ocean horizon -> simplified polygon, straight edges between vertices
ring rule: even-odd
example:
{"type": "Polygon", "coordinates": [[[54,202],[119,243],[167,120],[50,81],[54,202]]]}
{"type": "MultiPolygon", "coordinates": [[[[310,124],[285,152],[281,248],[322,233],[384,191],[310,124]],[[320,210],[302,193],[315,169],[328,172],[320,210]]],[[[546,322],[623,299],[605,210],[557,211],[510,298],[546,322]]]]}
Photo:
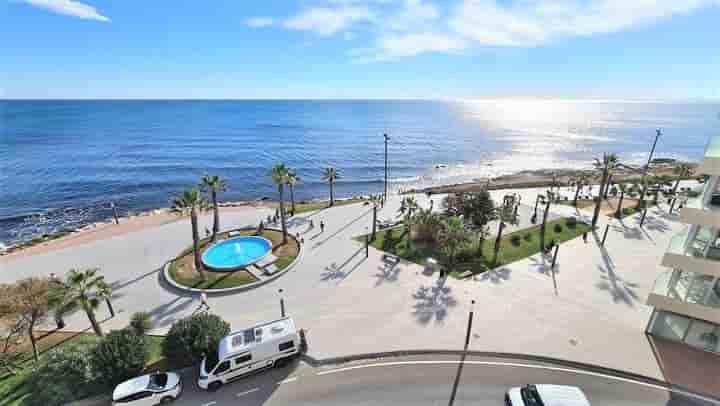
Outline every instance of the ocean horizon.
{"type": "Polygon", "coordinates": [[[456,183],[528,170],[589,168],[593,158],[605,152],[616,152],[623,161],[635,164],[645,162],[657,128],[663,131],[655,156],[690,161],[699,160],[709,137],[720,132],[720,101],[664,101],[531,98],[489,98],[468,100],[330,100],[275,99],[169,100],[0,100],[3,147],[1,151],[3,196],[0,206],[0,242],[8,244],[111,217],[109,203],[114,201],[122,214],[168,206],[173,195],[196,184],[203,174],[216,174],[228,179],[229,190],[220,197],[225,201],[253,200],[265,197],[276,198],[277,192],[268,175],[272,164],[283,161],[302,176],[296,192],[298,199],[326,198],[329,189],[321,178],[322,167],[334,166],[342,172],[335,192],[341,197],[381,192],[383,183],[384,133],[389,134],[389,180],[392,189],[456,183]],[[437,164],[448,165],[445,169],[436,169],[437,164]]]}

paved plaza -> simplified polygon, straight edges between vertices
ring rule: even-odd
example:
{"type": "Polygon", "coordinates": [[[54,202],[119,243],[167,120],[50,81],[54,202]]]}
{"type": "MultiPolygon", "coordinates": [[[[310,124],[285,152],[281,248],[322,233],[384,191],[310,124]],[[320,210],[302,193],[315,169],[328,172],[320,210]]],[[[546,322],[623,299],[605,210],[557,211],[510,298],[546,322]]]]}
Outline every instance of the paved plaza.
{"type": "MultiPolygon", "coordinates": [[[[581,237],[561,245],[555,277],[540,254],[480,275],[474,280],[438,280],[436,275],[426,275],[420,265],[384,261],[384,253],[371,248],[367,259],[362,245],[351,238],[368,232],[373,214],[370,206],[351,204],[296,216],[289,223],[291,233],[299,232],[305,239],[304,256],[294,269],[268,284],[244,292],[209,296],[211,311],[223,316],[235,329],[280,316],[278,289],[283,288],[288,312],[307,333],[310,356],[318,358],[403,349],[459,349],[463,346],[470,301],[475,300],[475,316],[470,346],[472,350],[535,354],[601,365],[663,379],[644,332],[651,309],[643,303],[653,286],[662,255],[672,235],[682,227],[675,216],[667,216],[665,206],[650,210],[644,228],[638,227],[639,215],[619,221],[602,216],[598,230],[600,239],[607,223],[611,228],[603,248],[592,234],[586,244],[581,237]],[[309,230],[309,220],[326,222],[326,231],[309,230]]],[[[190,315],[200,303],[197,297],[171,288],[161,278],[162,265],[191,243],[189,222],[185,220],[33,256],[1,259],[0,283],[34,275],[62,274],[71,268],[98,267],[114,287],[117,316],[103,321],[104,329],[124,327],[133,311],[149,311],[154,320],[154,333],[165,333],[175,320],[190,315]]],[[[255,225],[272,212],[266,208],[223,213],[221,220],[223,229],[255,225]]],[[[578,216],[589,220],[592,212],[561,205],[552,205],[553,216],[578,216]]],[[[395,218],[401,199],[395,195],[379,213],[379,219],[395,218]]],[[[69,316],[67,330],[81,330],[90,327],[84,313],[69,316]]],[[[541,189],[519,190],[526,215],[541,189]]],[[[428,196],[416,195],[420,206],[429,207],[428,196]]],[[[210,225],[211,215],[201,217],[201,229],[210,225]]],[[[495,202],[501,201],[504,191],[494,191],[495,202]]],[[[98,317],[105,320],[109,315],[103,306],[98,317]]],[[[439,209],[441,196],[433,196],[435,209],[439,209]]]]}

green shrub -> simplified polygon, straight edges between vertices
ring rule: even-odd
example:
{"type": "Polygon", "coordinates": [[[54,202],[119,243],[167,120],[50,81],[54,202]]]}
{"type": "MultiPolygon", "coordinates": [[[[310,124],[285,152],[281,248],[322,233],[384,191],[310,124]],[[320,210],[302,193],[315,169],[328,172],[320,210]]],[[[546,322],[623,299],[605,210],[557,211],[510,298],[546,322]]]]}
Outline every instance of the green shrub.
{"type": "Polygon", "coordinates": [[[139,336],[143,336],[147,334],[148,331],[152,329],[152,324],[150,315],[146,312],[136,312],[131,316],[129,325],[128,327],[130,331],[139,336]]]}
{"type": "Polygon", "coordinates": [[[629,215],[633,213],[634,211],[634,209],[630,207],[627,207],[622,209],[622,213],[625,215],[629,215]]]}
{"type": "Polygon", "coordinates": [[[566,221],[566,226],[571,229],[574,229],[577,225],[577,219],[574,217],[568,217],[566,221]]]}
{"type": "Polygon", "coordinates": [[[91,366],[90,354],[93,346],[88,344],[82,345],[66,345],[52,349],[42,356],[39,366],[30,377],[29,383],[32,389],[30,395],[23,404],[43,406],[51,406],[64,404],[83,397],[90,393],[94,378],[91,366]]]}
{"type": "Polygon", "coordinates": [[[521,238],[519,235],[515,234],[513,234],[510,239],[511,243],[515,246],[519,246],[521,242],[521,238]]]}
{"type": "Polygon", "coordinates": [[[530,242],[532,239],[532,234],[528,233],[525,233],[523,237],[524,240],[528,242],[530,242]]]}
{"type": "Polygon", "coordinates": [[[92,352],[91,357],[93,371],[101,382],[109,387],[112,387],[126,380],[134,377],[140,374],[144,368],[149,355],[148,352],[147,340],[142,336],[138,336],[128,329],[113,331],[105,336],[92,352]]]}
{"type": "Polygon", "coordinates": [[[201,313],[177,321],[173,325],[162,343],[162,352],[172,366],[177,367],[190,366],[200,361],[205,353],[209,358],[216,357],[219,341],[230,332],[230,325],[219,317],[212,314],[201,313]]]}
{"type": "Polygon", "coordinates": [[[559,223],[555,223],[553,228],[555,233],[561,233],[563,229],[561,224],[559,223]]]}

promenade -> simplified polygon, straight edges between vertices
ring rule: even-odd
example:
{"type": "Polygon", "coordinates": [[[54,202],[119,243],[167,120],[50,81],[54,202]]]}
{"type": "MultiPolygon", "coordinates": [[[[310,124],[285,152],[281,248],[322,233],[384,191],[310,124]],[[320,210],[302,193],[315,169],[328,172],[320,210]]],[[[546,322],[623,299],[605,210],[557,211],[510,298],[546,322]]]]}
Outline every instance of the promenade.
{"type": "MultiPolygon", "coordinates": [[[[299,215],[289,221],[291,233],[299,232],[305,239],[305,254],[294,269],[272,282],[249,291],[208,297],[211,309],[239,329],[257,322],[280,316],[278,289],[282,288],[288,312],[307,333],[310,356],[318,358],[403,349],[459,349],[463,346],[471,299],[476,301],[470,350],[535,354],[600,365],[663,379],[662,374],[643,330],[652,309],[643,304],[653,285],[662,255],[673,233],[682,228],[675,217],[666,215],[666,206],[650,210],[643,228],[638,227],[639,215],[619,221],[602,216],[599,225],[599,239],[607,223],[611,226],[604,248],[590,235],[586,244],[581,237],[561,245],[554,278],[545,260],[537,255],[478,276],[475,280],[437,280],[437,275],[425,275],[421,266],[403,262],[396,265],[383,260],[383,253],[371,248],[366,260],[364,246],[351,238],[368,232],[372,218],[371,206],[352,204],[299,215]],[[309,219],[327,224],[324,233],[309,229],[309,219]]],[[[184,220],[32,256],[1,259],[0,282],[9,282],[29,276],[61,275],[71,268],[99,267],[114,288],[113,305],[118,315],[111,319],[104,305],[97,314],[105,329],[124,327],[133,312],[148,311],[154,320],[154,334],[166,332],[174,321],[191,314],[199,304],[198,297],[172,289],[161,278],[162,265],[191,243],[189,222],[184,220]]],[[[253,225],[272,212],[267,209],[250,209],[225,213],[221,218],[222,229],[253,225]]],[[[66,330],[83,330],[90,326],[83,312],[68,316],[66,330]]],[[[557,216],[575,215],[589,218],[592,212],[554,204],[550,211],[557,216]]],[[[396,217],[401,198],[393,196],[379,213],[380,220],[396,217]]],[[[545,189],[519,191],[526,205],[545,189]]],[[[416,195],[420,206],[429,207],[428,197],[416,195]]],[[[201,229],[210,225],[211,215],[201,217],[201,229]]],[[[495,200],[500,202],[504,191],[494,191],[495,200]]],[[[440,208],[440,196],[435,196],[434,208],[440,208]]]]}

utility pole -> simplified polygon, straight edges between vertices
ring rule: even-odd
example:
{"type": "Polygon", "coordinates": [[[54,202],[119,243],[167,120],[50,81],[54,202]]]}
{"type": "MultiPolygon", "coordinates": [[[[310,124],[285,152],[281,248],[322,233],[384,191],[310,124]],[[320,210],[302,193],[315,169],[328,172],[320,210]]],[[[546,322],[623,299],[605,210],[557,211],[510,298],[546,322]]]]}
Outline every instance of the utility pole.
{"type": "Polygon", "coordinates": [[[389,138],[387,134],[385,133],[383,134],[384,140],[384,198],[383,196],[384,201],[387,201],[388,187],[388,142],[389,138]]]}

